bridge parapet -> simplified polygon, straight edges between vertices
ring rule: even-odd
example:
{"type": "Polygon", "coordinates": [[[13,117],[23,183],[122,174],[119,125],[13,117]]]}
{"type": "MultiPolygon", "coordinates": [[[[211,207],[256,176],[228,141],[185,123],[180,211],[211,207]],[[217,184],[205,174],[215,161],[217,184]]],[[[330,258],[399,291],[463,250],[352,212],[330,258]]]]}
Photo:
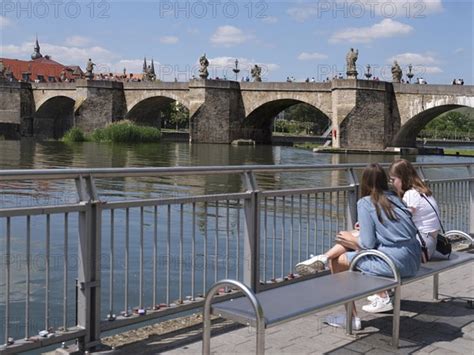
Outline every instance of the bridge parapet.
{"type": "Polygon", "coordinates": [[[242,91],[272,91],[289,92],[287,91],[296,92],[331,92],[331,83],[311,83],[277,82],[243,82],[239,84],[242,91]]]}
{"type": "Polygon", "coordinates": [[[47,82],[43,83],[31,83],[31,86],[32,90],[76,90],[77,86],[75,82],[67,82],[69,83],[64,82],[60,82],[50,83],[47,82]]]}
{"type": "Polygon", "coordinates": [[[434,95],[443,95],[466,96],[474,96],[474,86],[470,85],[430,85],[410,84],[406,84],[394,83],[393,86],[396,94],[403,94],[434,95]]]}
{"type": "Polygon", "coordinates": [[[171,82],[156,81],[152,82],[124,82],[123,85],[124,90],[189,90],[189,83],[185,82],[171,82]]]}

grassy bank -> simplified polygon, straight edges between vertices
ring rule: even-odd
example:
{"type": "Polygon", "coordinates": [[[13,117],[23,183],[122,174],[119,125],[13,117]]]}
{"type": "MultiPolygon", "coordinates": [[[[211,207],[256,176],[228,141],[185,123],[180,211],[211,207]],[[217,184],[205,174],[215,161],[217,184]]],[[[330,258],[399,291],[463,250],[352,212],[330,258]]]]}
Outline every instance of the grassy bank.
{"type": "Polygon", "coordinates": [[[314,148],[318,148],[323,146],[321,144],[311,143],[298,143],[300,144],[295,144],[294,147],[297,148],[301,149],[310,150],[312,151],[314,148]]]}
{"type": "Polygon", "coordinates": [[[458,155],[469,156],[473,156],[474,158],[474,150],[470,150],[466,149],[462,150],[456,149],[444,149],[445,156],[446,155],[458,155]]]}
{"type": "Polygon", "coordinates": [[[62,140],[66,142],[82,142],[87,141],[102,142],[125,143],[145,143],[158,142],[161,137],[161,131],[155,127],[139,126],[128,120],[124,120],[109,125],[104,128],[95,129],[90,135],[86,135],[80,128],[74,127],[65,134],[62,140]]]}

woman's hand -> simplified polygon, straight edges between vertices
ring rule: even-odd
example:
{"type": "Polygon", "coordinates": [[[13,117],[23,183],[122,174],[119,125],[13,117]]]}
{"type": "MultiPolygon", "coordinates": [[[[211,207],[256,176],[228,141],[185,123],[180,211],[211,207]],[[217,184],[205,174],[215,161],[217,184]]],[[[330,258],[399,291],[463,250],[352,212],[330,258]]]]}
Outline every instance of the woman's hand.
{"type": "Polygon", "coordinates": [[[340,231],[336,237],[336,242],[344,246],[345,248],[353,250],[358,250],[360,249],[359,242],[359,238],[352,233],[348,231],[340,231]]]}

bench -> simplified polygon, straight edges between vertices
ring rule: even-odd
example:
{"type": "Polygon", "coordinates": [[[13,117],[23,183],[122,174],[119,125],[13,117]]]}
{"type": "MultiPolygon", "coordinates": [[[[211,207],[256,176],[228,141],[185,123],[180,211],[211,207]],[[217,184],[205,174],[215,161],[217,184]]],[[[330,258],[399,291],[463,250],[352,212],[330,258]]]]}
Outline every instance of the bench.
{"type": "MultiPolygon", "coordinates": [[[[470,252],[453,252],[449,259],[436,259],[422,265],[415,277],[401,279],[398,271],[390,258],[385,254],[376,250],[365,250],[360,252],[353,258],[348,271],[304,280],[261,292],[256,294],[241,282],[234,280],[223,280],[216,283],[212,286],[206,295],[203,312],[203,354],[210,354],[211,314],[235,321],[242,324],[251,326],[256,328],[256,354],[264,354],[265,340],[265,329],[314,313],[345,304],[346,308],[346,334],[352,334],[352,302],[372,294],[389,289],[394,289],[393,305],[392,346],[398,349],[399,339],[401,286],[413,282],[432,276],[434,280],[433,287],[433,298],[438,299],[438,275],[443,272],[474,261],[474,254],[470,252]],[[393,274],[393,278],[387,278],[363,274],[355,271],[358,262],[363,256],[374,255],[384,260],[391,267],[393,274]],[[218,289],[225,286],[233,286],[239,289],[245,296],[218,303],[212,304],[212,299],[218,289]]],[[[456,231],[456,235],[460,235],[467,238],[472,245],[473,240],[469,235],[456,231]]]]}

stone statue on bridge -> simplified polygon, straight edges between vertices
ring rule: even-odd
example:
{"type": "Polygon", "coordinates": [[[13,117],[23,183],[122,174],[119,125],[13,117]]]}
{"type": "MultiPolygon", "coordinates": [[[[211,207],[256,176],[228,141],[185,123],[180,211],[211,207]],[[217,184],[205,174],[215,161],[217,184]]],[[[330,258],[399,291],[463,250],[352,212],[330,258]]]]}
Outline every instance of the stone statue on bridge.
{"type": "Polygon", "coordinates": [[[0,80],[4,80],[7,78],[5,77],[6,67],[4,65],[2,60],[0,58],[0,80]]]}
{"type": "Polygon", "coordinates": [[[396,83],[400,83],[402,78],[403,73],[401,68],[396,60],[395,60],[393,65],[391,69],[392,75],[392,82],[396,83]]]}
{"type": "Polygon", "coordinates": [[[262,68],[257,65],[255,65],[251,70],[251,75],[255,83],[256,82],[260,82],[262,81],[261,74],[262,68]]]}
{"type": "Polygon", "coordinates": [[[205,53],[199,58],[200,65],[199,74],[200,78],[205,79],[207,79],[209,75],[208,69],[209,63],[205,53]]]}
{"type": "Polygon", "coordinates": [[[59,78],[61,82],[65,82],[66,80],[66,74],[65,70],[62,70],[60,73],[60,74],[59,78]]]}
{"type": "Polygon", "coordinates": [[[356,66],[356,62],[358,58],[359,53],[357,48],[354,52],[354,50],[352,47],[348,53],[347,52],[346,58],[347,72],[346,72],[348,80],[349,79],[357,79],[358,72],[357,71],[356,66]]]}
{"type": "Polygon", "coordinates": [[[86,66],[86,73],[85,75],[87,79],[92,80],[93,80],[94,76],[93,71],[95,65],[96,67],[96,64],[92,62],[91,58],[89,58],[89,59],[86,66]]]}

